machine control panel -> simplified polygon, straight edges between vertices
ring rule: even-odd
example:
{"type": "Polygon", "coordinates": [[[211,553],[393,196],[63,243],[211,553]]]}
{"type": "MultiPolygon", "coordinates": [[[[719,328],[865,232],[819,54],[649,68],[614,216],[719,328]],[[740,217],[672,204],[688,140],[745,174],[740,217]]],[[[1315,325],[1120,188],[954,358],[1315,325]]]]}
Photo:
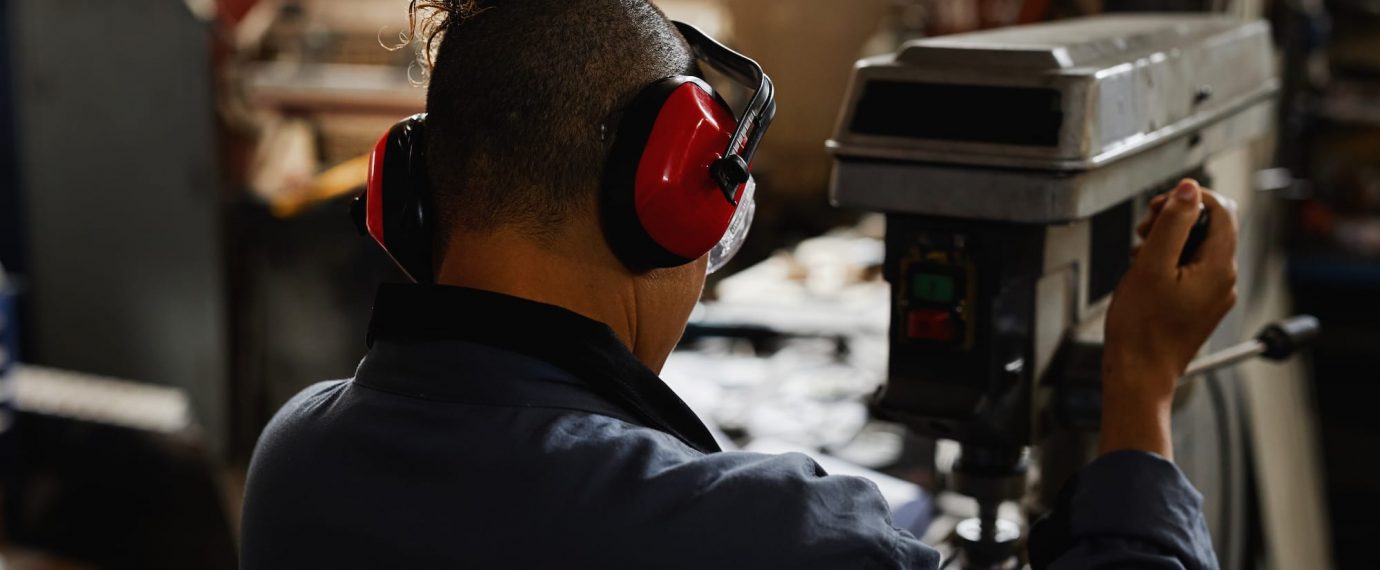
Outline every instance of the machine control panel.
{"type": "Polygon", "coordinates": [[[1019,385],[1024,371],[1009,371],[1005,365],[1028,357],[1032,300],[1026,285],[1039,277],[1043,243],[1043,228],[1034,225],[977,222],[925,216],[888,215],[886,276],[891,285],[892,303],[888,384],[873,404],[874,414],[907,424],[922,433],[965,441],[982,440],[1025,441],[1023,428],[995,431],[989,413],[1019,419],[1020,411],[1011,409],[1013,387],[1019,385]]]}
{"type": "Polygon", "coordinates": [[[918,340],[945,343],[951,343],[959,339],[960,329],[960,320],[953,312],[933,309],[912,309],[907,312],[907,336],[912,340],[918,340]]]}
{"type": "Polygon", "coordinates": [[[975,318],[974,311],[973,288],[975,269],[965,250],[966,239],[962,236],[947,236],[939,243],[916,244],[906,257],[900,261],[896,302],[892,304],[900,314],[905,325],[900,332],[907,341],[928,344],[962,350],[971,349],[973,341],[971,319],[975,318]]]}

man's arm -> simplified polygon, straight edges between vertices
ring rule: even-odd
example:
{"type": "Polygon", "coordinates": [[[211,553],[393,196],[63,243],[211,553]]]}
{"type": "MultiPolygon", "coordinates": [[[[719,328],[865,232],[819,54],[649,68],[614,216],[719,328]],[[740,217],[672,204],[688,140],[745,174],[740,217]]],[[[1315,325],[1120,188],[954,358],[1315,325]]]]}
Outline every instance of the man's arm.
{"type": "Polygon", "coordinates": [[[1138,229],[1145,239],[1132,266],[1115,293],[1108,313],[1103,368],[1103,419],[1100,449],[1103,454],[1120,450],[1147,451],[1171,460],[1170,415],[1177,380],[1236,301],[1236,220],[1229,201],[1199,188],[1195,182],[1183,181],[1174,191],[1154,200],[1150,217],[1138,229]],[[1200,211],[1200,204],[1208,210],[1210,218],[1209,234],[1187,265],[1179,266],[1179,258],[1200,211]]]}
{"type": "Polygon", "coordinates": [[[1179,377],[1236,300],[1236,223],[1230,202],[1203,190],[1193,181],[1184,181],[1172,192],[1153,200],[1151,216],[1137,229],[1145,239],[1128,274],[1117,289],[1108,314],[1103,369],[1102,456],[1066,485],[1052,515],[1037,525],[1031,534],[1031,564],[1036,568],[1067,569],[1120,568],[1215,569],[1217,564],[1202,512],[1201,497],[1172,462],[1171,415],[1174,392],[1179,377]],[[1179,266],[1179,258],[1201,206],[1208,209],[1211,223],[1207,239],[1186,265],[1179,266]]]}
{"type": "Polygon", "coordinates": [[[1037,523],[1032,530],[1030,545],[1031,566],[1036,569],[1067,570],[1139,568],[1172,570],[1189,569],[1216,569],[1217,564],[1201,508],[1202,498],[1174,465],[1165,459],[1140,451],[1117,451],[1101,457],[1066,484],[1051,515],[1037,523]]]}

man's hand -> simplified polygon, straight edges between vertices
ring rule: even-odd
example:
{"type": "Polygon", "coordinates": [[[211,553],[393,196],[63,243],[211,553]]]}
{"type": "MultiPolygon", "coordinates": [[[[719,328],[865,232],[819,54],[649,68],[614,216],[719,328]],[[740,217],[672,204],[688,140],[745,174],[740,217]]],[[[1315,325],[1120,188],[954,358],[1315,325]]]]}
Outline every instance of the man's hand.
{"type": "Polygon", "coordinates": [[[1170,414],[1175,387],[1180,376],[1236,300],[1236,258],[1237,228],[1233,203],[1199,187],[1195,181],[1185,180],[1169,193],[1153,199],[1149,216],[1137,229],[1144,240],[1131,267],[1114,294],[1107,318],[1103,371],[1103,399],[1101,453],[1142,449],[1171,459],[1170,414]],[[1202,206],[1209,210],[1209,234],[1187,265],[1179,266],[1179,258],[1202,206]]]}

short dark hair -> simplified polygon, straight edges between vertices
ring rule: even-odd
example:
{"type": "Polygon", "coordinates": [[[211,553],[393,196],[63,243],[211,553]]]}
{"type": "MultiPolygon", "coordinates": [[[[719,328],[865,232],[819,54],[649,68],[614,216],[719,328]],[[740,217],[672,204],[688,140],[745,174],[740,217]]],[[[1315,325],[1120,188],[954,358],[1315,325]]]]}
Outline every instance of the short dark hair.
{"type": "Polygon", "coordinates": [[[686,73],[696,67],[684,40],[660,10],[644,0],[414,0],[413,10],[435,9],[436,33],[441,34],[430,68],[427,129],[428,166],[442,240],[455,230],[484,231],[510,225],[540,239],[568,218],[573,206],[597,193],[613,132],[601,133],[601,127],[616,110],[644,87],[661,78],[686,73]]]}

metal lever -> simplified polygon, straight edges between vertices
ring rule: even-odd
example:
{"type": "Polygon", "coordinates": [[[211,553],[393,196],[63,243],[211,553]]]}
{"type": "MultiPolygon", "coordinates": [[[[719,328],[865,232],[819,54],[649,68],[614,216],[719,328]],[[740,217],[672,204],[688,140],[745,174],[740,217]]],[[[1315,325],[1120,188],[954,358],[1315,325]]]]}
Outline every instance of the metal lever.
{"type": "Polygon", "coordinates": [[[1292,356],[1301,348],[1311,343],[1320,333],[1320,323],[1316,317],[1309,315],[1298,315],[1268,325],[1253,339],[1220,351],[1200,357],[1191,362],[1179,382],[1181,386],[1188,383],[1201,374],[1232,365],[1257,356],[1276,361],[1282,361],[1292,356]]]}

